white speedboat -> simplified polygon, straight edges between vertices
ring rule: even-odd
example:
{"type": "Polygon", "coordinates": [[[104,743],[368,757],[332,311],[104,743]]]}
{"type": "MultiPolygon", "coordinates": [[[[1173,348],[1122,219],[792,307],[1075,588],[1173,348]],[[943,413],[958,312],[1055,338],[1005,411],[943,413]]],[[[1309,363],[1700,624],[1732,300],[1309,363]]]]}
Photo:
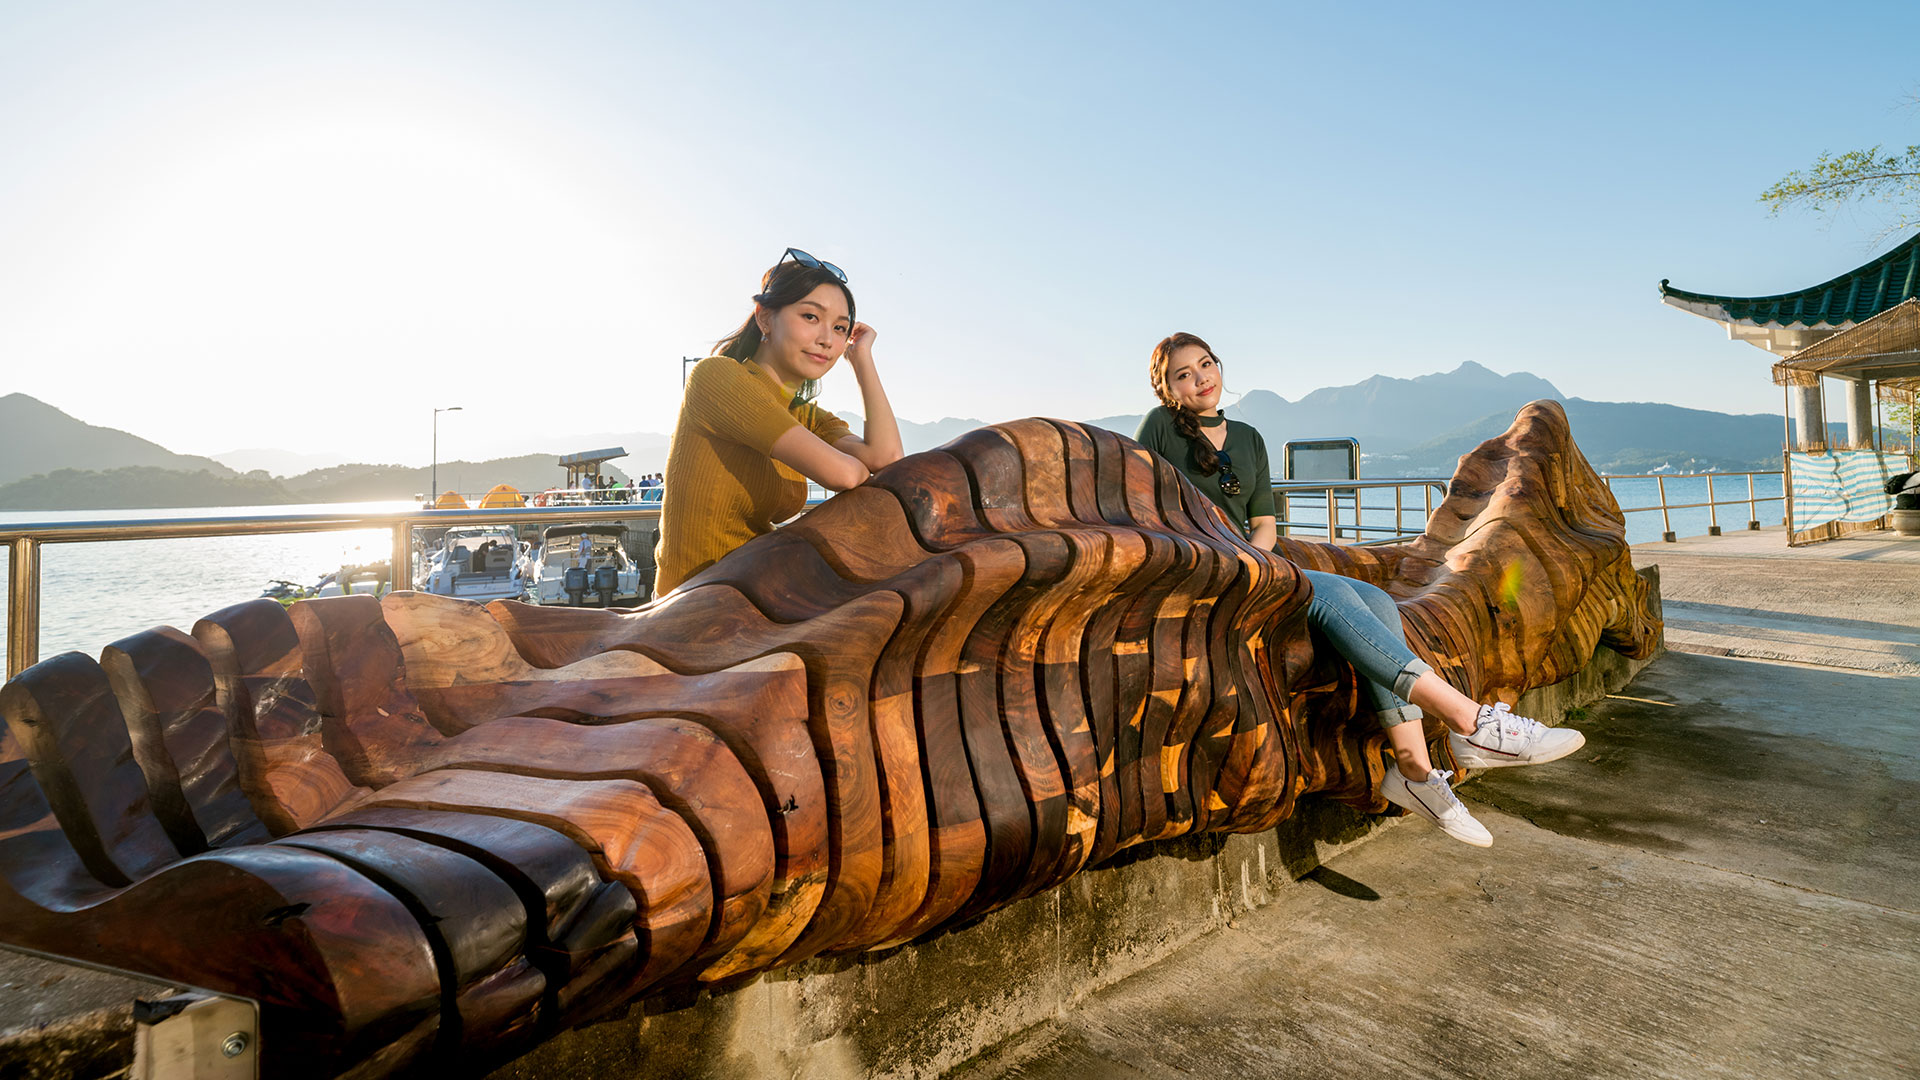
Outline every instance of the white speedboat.
{"type": "Polygon", "coordinates": [[[520,599],[528,587],[522,575],[523,548],[511,525],[475,525],[449,528],[435,549],[429,551],[413,585],[418,591],[483,602],[499,599],[520,599]]]}
{"type": "Polygon", "coordinates": [[[627,529],[623,524],[603,523],[597,524],[551,526],[543,531],[539,546],[528,555],[525,565],[526,600],[544,605],[601,606],[644,602],[650,582],[626,551],[623,542],[627,529]]]}

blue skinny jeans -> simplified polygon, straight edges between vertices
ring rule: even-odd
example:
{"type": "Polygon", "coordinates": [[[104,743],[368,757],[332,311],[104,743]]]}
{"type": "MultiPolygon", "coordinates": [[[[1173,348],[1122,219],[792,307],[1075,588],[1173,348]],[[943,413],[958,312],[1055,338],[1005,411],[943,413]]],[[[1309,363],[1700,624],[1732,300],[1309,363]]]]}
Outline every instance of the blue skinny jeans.
{"type": "Polygon", "coordinates": [[[1377,586],[1351,578],[1319,571],[1301,570],[1314,590],[1308,613],[1309,621],[1363,677],[1365,693],[1383,729],[1423,717],[1423,711],[1406,700],[1416,679],[1433,670],[1407,647],[1401,618],[1392,597],[1377,586]]]}

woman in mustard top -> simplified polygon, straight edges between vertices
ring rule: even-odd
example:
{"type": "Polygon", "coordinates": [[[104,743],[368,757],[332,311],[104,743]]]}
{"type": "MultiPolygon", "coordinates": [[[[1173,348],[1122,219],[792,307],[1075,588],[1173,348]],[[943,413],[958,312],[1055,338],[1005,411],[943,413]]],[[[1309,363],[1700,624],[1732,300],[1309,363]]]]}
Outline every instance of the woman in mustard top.
{"type": "Polygon", "coordinates": [[[856,321],[854,299],[841,269],[791,247],[763,277],[750,317],[691,370],[669,452],[656,557],[656,594],[667,593],[738,546],[801,511],[808,478],[833,491],[847,490],[902,456],[901,437],[873,358],[874,329],[856,321]],[[844,421],[812,403],[818,382],[843,355],[853,368],[864,401],[864,435],[854,435],[844,421]]]}
{"type": "MultiPolygon", "coordinates": [[[[1439,825],[1451,837],[1476,846],[1490,846],[1493,838],[1451,791],[1449,771],[1432,768],[1421,719],[1430,711],[1449,727],[1450,749],[1459,763],[1476,768],[1545,763],[1568,755],[1585,743],[1583,734],[1567,728],[1550,729],[1499,704],[1483,706],[1460,692],[1408,648],[1396,602],[1376,585],[1334,574],[1301,570],[1314,591],[1307,620],[1363,676],[1365,693],[1396,757],[1380,787],[1383,798],[1439,825]]],[[[1161,404],[1144,417],[1135,438],[1179,469],[1258,548],[1269,551],[1276,542],[1277,524],[1266,446],[1258,430],[1220,413],[1225,369],[1206,342],[1191,333],[1177,333],[1161,341],[1151,353],[1149,376],[1161,404]]]]}

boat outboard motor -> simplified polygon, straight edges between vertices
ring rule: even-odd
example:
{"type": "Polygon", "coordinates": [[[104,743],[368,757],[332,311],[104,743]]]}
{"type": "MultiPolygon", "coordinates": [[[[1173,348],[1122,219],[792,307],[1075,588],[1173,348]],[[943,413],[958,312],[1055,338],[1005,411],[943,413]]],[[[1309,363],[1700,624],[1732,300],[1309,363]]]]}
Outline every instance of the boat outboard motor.
{"type": "Polygon", "coordinates": [[[595,570],[593,576],[594,589],[599,596],[603,608],[613,607],[613,600],[618,588],[618,569],[612,565],[603,565],[595,570]]]}
{"type": "Polygon", "coordinates": [[[569,598],[570,605],[581,606],[589,586],[589,573],[585,568],[574,567],[564,570],[563,587],[569,598]]]}

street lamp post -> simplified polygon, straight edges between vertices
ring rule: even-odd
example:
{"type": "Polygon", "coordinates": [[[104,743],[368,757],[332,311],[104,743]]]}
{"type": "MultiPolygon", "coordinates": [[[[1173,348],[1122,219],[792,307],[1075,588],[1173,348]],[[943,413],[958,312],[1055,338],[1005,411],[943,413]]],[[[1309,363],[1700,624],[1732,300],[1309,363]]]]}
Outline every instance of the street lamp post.
{"type": "Polygon", "coordinates": [[[437,502],[440,494],[437,484],[437,425],[438,415],[443,412],[454,411],[463,411],[462,407],[437,408],[433,409],[433,441],[432,464],[430,475],[430,505],[437,502]]]}

